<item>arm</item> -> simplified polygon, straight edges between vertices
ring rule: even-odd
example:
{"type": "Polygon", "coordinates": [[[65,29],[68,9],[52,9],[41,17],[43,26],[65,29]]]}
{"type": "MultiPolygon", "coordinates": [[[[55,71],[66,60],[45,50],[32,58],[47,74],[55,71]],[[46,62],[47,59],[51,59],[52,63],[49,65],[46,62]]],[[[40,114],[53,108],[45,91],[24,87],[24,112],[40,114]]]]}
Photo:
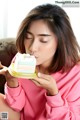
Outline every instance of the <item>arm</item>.
{"type": "Polygon", "coordinates": [[[11,107],[15,110],[19,111],[22,110],[23,106],[24,108],[25,100],[25,95],[24,91],[21,86],[18,80],[16,80],[18,79],[14,77],[10,75],[10,74],[7,67],[2,65],[0,62],[0,69],[1,67],[0,74],[4,75],[6,79],[5,90],[5,95],[6,97],[5,98],[10,107],[11,107]]]}
{"type": "Polygon", "coordinates": [[[19,86],[14,88],[10,88],[9,85],[8,87],[6,82],[5,87],[5,98],[7,102],[11,108],[17,111],[21,111],[23,108],[25,104],[25,95],[24,91],[21,86],[19,82],[19,86]]]}
{"type": "MultiPolygon", "coordinates": [[[[56,94],[52,95],[51,94],[53,93],[51,92],[52,93],[48,92],[50,93],[50,97],[49,94],[48,96],[46,92],[45,96],[47,101],[45,106],[46,112],[46,120],[79,120],[80,118],[80,91],[79,93],[80,89],[80,72],[76,73],[75,71],[74,75],[73,73],[71,78],[71,76],[65,77],[59,80],[58,88],[59,92],[55,95],[56,94]],[[64,81],[63,84],[60,82],[64,81]]],[[[40,82],[41,80],[42,79],[38,80],[40,79],[36,79],[36,81],[40,82]]],[[[43,87],[42,83],[39,83],[41,84],[37,86],[39,86],[42,85],[43,87]]],[[[47,77],[47,75],[45,79],[46,81],[47,77]]],[[[45,81],[43,82],[43,78],[42,80],[43,84],[45,81]]],[[[47,85],[50,85],[48,84],[50,83],[46,84],[47,85]]],[[[50,88],[48,86],[46,87],[50,88]]]]}
{"type": "Polygon", "coordinates": [[[48,120],[79,120],[80,118],[80,73],[76,74],[76,76],[73,76],[72,81],[71,79],[67,82],[71,82],[70,83],[66,83],[64,86],[65,89],[67,85],[68,86],[70,86],[67,88],[70,88],[64,91],[66,92],[63,92],[63,88],[64,87],[60,88],[59,92],[60,91],[57,95],[53,96],[49,96],[45,95],[47,100],[46,105],[47,117],[46,115],[47,119],[48,120]]]}
{"type": "Polygon", "coordinates": [[[49,96],[51,97],[47,96],[46,97],[47,100],[46,105],[46,109],[47,113],[46,116],[46,120],[78,120],[74,118],[76,117],[74,116],[72,111],[70,110],[70,106],[68,106],[68,102],[67,101],[62,99],[60,93],[59,93],[55,96],[49,96]]]}

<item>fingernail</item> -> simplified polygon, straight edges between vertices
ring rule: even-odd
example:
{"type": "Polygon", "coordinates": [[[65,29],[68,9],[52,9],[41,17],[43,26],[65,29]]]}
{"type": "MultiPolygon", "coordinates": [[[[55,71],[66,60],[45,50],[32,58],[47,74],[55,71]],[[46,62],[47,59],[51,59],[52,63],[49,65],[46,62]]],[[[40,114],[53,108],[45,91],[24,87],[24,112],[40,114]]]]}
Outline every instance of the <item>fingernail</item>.
{"type": "Polygon", "coordinates": [[[42,76],[41,75],[41,73],[38,73],[38,77],[42,76]]]}

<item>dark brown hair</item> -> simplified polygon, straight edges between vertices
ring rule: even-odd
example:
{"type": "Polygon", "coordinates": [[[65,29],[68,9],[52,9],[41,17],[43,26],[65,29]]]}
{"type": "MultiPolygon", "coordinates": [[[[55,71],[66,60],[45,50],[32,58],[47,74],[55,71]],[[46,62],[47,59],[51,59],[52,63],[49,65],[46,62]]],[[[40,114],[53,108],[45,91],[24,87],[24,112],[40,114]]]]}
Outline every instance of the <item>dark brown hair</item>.
{"type": "Polygon", "coordinates": [[[25,53],[24,40],[26,32],[31,22],[34,22],[32,21],[43,19],[47,24],[52,31],[56,35],[58,40],[58,44],[57,49],[51,64],[48,69],[50,73],[51,72],[56,72],[62,70],[64,72],[70,69],[80,60],[80,55],[79,57],[80,52],[80,48],[78,44],[72,29],[69,18],[65,11],[60,7],[56,5],[48,4],[44,4],[46,5],[41,5],[36,7],[29,12],[29,13],[22,22],[19,29],[17,36],[16,43],[18,51],[22,53],[25,53]]]}

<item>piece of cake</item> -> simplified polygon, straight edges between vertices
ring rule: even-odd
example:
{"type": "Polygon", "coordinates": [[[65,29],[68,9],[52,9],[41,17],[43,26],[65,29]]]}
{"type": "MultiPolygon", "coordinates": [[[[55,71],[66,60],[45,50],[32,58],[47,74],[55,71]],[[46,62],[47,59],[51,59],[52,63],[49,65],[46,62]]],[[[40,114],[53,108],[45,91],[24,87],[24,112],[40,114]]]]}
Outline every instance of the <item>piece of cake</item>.
{"type": "Polygon", "coordinates": [[[20,73],[28,74],[32,74],[35,73],[36,61],[35,57],[34,56],[29,54],[25,54],[17,53],[14,64],[14,68],[15,72],[20,73]]]}

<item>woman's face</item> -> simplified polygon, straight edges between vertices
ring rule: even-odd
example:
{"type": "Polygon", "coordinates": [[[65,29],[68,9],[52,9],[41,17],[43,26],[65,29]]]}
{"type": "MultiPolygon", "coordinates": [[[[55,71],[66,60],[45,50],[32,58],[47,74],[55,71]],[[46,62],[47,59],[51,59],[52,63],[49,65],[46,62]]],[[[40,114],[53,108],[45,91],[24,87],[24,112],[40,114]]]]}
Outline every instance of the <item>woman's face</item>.
{"type": "Polygon", "coordinates": [[[42,20],[37,20],[33,22],[32,22],[28,30],[27,31],[26,36],[24,42],[25,47],[26,51],[27,51],[32,55],[34,55],[36,59],[37,65],[41,65],[45,67],[48,67],[50,64],[52,60],[56,50],[57,46],[57,39],[55,35],[49,28],[47,24],[48,23],[46,23],[42,20]]]}

